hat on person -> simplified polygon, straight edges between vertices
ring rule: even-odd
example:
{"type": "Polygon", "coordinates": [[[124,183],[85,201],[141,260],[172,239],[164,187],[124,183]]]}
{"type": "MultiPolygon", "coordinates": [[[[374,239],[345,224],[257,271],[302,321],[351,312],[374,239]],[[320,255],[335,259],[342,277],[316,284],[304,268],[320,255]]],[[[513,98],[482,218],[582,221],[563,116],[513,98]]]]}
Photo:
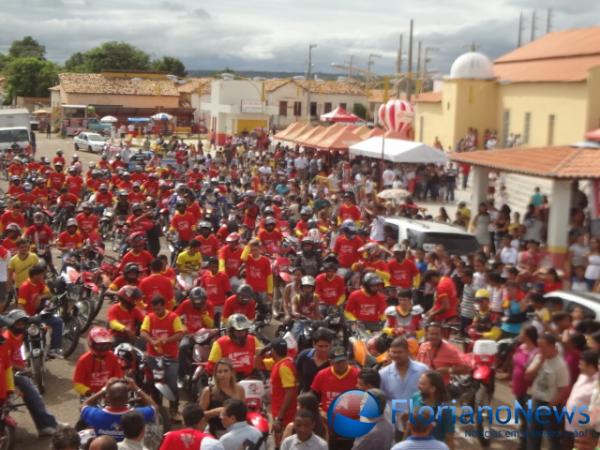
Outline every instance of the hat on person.
{"type": "Polygon", "coordinates": [[[271,348],[281,355],[286,354],[288,350],[287,342],[282,338],[279,338],[274,340],[271,344],[271,348]]]}
{"type": "Polygon", "coordinates": [[[331,362],[337,362],[348,359],[348,356],[345,349],[340,346],[336,346],[338,347],[335,347],[330,351],[329,358],[331,362]]]}
{"type": "Polygon", "coordinates": [[[479,289],[478,289],[475,294],[475,299],[489,299],[490,297],[489,291],[487,289],[483,288],[479,289]]]}

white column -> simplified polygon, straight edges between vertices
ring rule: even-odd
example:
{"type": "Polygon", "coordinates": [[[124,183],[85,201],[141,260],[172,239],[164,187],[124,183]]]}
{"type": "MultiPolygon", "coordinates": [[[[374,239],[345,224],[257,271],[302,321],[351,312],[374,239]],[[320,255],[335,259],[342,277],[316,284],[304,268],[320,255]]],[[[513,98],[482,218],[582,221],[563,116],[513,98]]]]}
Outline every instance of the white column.
{"type": "Polygon", "coordinates": [[[547,247],[548,255],[553,268],[562,268],[564,265],[568,247],[568,240],[569,220],[571,204],[571,180],[552,179],[551,191],[549,196],[550,206],[547,237],[547,247]]]}
{"type": "Polygon", "coordinates": [[[486,202],[489,184],[489,169],[481,166],[472,166],[471,170],[472,174],[471,187],[471,203],[470,207],[473,218],[477,213],[482,202],[486,202]]]}

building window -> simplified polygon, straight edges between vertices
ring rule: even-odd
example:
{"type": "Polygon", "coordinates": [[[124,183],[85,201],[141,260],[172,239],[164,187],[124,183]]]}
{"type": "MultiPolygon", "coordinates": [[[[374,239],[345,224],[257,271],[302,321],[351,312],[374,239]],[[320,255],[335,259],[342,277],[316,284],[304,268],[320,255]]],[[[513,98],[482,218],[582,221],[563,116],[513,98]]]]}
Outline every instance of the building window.
{"type": "Polygon", "coordinates": [[[548,117],[548,128],[547,145],[550,146],[554,145],[554,139],[555,119],[555,115],[551,113],[548,117]]]}
{"type": "Polygon", "coordinates": [[[279,104],[279,115],[283,117],[286,117],[287,115],[287,107],[288,109],[287,101],[280,101],[279,104]]]}
{"type": "Polygon", "coordinates": [[[300,102],[294,102],[294,116],[299,117],[302,115],[302,103],[300,102]]]}
{"type": "Polygon", "coordinates": [[[504,110],[503,114],[502,125],[502,147],[506,147],[508,143],[508,139],[510,127],[510,110],[504,110]]]}
{"type": "Polygon", "coordinates": [[[528,144],[529,142],[530,134],[531,118],[531,114],[532,113],[529,112],[525,113],[524,121],[523,138],[523,144],[528,144]]]}
{"type": "Polygon", "coordinates": [[[340,103],[339,106],[340,107],[344,109],[345,111],[347,108],[347,104],[345,103],[340,103]]]}
{"type": "Polygon", "coordinates": [[[310,113],[311,117],[316,117],[317,115],[317,103],[315,102],[311,102],[310,105],[310,113]]]}
{"type": "Polygon", "coordinates": [[[327,102],[325,103],[324,104],[324,114],[326,114],[332,111],[332,104],[331,102],[327,102]]]}
{"type": "Polygon", "coordinates": [[[424,118],[422,115],[419,119],[419,141],[422,142],[423,142],[424,129],[424,118]]]}

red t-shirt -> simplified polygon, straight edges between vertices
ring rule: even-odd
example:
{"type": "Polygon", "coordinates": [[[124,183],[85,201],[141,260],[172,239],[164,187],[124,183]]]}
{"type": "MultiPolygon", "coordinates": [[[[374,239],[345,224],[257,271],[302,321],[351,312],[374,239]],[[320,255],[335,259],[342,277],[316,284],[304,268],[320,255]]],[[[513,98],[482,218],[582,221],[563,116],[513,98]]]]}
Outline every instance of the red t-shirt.
{"type": "Polygon", "coordinates": [[[334,246],[334,251],[337,255],[339,263],[341,268],[349,268],[360,259],[360,254],[358,250],[363,245],[363,241],[357,236],[353,237],[352,239],[348,239],[344,234],[337,237],[334,246]]]}
{"type": "Polygon", "coordinates": [[[351,293],[344,309],[354,315],[359,321],[368,322],[379,322],[386,308],[385,297],[379,293],[375,295],[368,295],[364,290],[360,289],[351,293]]]}
{"type": "Polygon", "coordinates": [[[345,292],[346,287],[343,278],[335,274],[332,280],[327,279],[327,274],[323,273],[316,277],[315,293],[317,294],[321,302],[330,305],[335,306],[340,298],[345,292]]]}
{"type": "Polygon", "coordinates": [[[209,304],[207,308],[199,310],[194,307],[190,299],[186,299],[178,306],[175,312],[179,317],[184,317],[184,320],[188,333],[194,333],[200,329],[205,327],[203,316],[207,315],[210,317],[214,317],[214,312],[209,304]]]}
{"type": "Polygon", "coordinates": [[[113,202],[113,196],[111,192],[97,192],[95,198],[96,203],[103,206],[108,207],[112,206],[113,202]]]}
{"type": "Polygon", "coordinates": [[[200,252],[204,258],[210,257],[212,256],[216,257],[220,246],[219,242],[215,235],[211,234],[206,238],[200,235],[197,236],[193,239],[200,242],[200,252]]]}
{"type": "Polygon", "coordinates": [[[41,245],[48,245],[53,237],[53,231],[51,227],[45,224],[39,227],[35,225],[31,225],[25,232],[25,236],[33,243],[37,243],[41,245]]]}
{"type": "Polygon", "coordinates": [[[141,279],[139,286],[140,290],[143,292],[147,310],[150,310],[151,300],[157,295],[163,296],[167,303],[167,309],[172,309],[174,297],[174,290],[172,282],[169,278],[161,274],[152,273],[152,274],[141,279]]]}
{"type": "MultiPolygon", "coordinates": [[[[32,316],[36,314],[40,308],[40,297],[49,291],[47,287],[44,283],[38,284],[33,283],[29,278],[19,287],[18,294],[18,302],[29,316],[32,316]]],[[[1,371],[0,373],[0,379],[1,377],[1,371]]]]}
{"type": "Polygon", "coordinates": [[[76,175],[77,176],[67,176],[65,180],[65,184],[69,192],[79,197],[81,195],[82,187],[84,183],[82,178],[81,177],[76,175]]]}
{"type": "Polygon", "coordinates": [[[311,385],[311,390],[315,391],[320,397],[321,403],[321,407],[324,412],[328,411],[329,406],[333,400],[343,392],[356,388],[358,379],[359,369],[356,367],[350,366],[345,374],[340,377],[334,373],[332,367],[328,367],[320,370],[316,375],[311,385]]]}
{"type": "Polygon", "coordinates": [[[278,252],[281,243],[283,239],[281,232],[277,230],[269,231],[262,229],[258,234],[258,238],[261,242],[264,247],[269,253],[274,254],[278,252]]]}
{"type": "Polygon", "coordinates": [[[84,238],[81,233],[77,230],[74,234],[70,234],[68,231],[64,231],[59,235],[58,240],[58,244],[62,247],[72,250],[81,247],[84,241],[84,238]]]}
{"type": "Polygon", "coordinates": [[[77,215],[76,218],[79,228],[83,234],[87,234],[98,229],[98,217],[94,214],[87,215],[82,212],[77,215]]]}
{"type": "Polygon", "coordinates": [[[134,263],[138,265],[142,271],[146,271],[153,259],[153,256],[148,251],[144,250],[137,254],[130,250],[123,257],[121,261],[120,270],[122,271],[127,263],[134,263]]]}
{"type": "Polygon", "coordinates": [[[222,260],[224,262],[225,272],[228,277],[239,277],[239,270],[242,263],[241,258],[242,253],[243,249],[239,246],[233,250],[228,244],[220,249],[219,254],[219,260],[222,260]]]}
{"type": "MultiPolygon", "coordinates": [[[[183,326],[179,317],[175,312],[168,312],[162,317],[158,317],[154,312],[150,312],[144,319],[142,326],[142,330],[148,333],[154,339],[162,337],[168,338],[183,330],[183,326]]],[[[149,355],[154,356],[164,355],[173,358],[177,358],[179,346],[179,342],[171,342],[161,346],[161,348],[156,348],[152,345],[147,345],[147,351],[149,355]]]]}
{"type": "Polygon", "coordinates": [[[404,259],[400,264],[395,259],[388,262],[387,272],[391,275],[389,281],[392,286],[404,288],[412,288],[413,284],[413,279],[419,274],[419,270],[413,262],[408,259],[404,259]]]}
{"type": "Polygon", "coordinates": [[[431,311],[437,311],[440,307],[440,301],[447,297],[449,309],[444,313],[436,316],[437,320],[447,319],[449,318],[456,317],[458,313],[457,308],[457,304],[458,302],[456,288],[451,278],[443,275],[438,283],[435,294],[435,300],[431,311]]]}
{"type": "Polygon", "coordinates": [[[212,435],[190,428],[177,430],[168,432],[164,437],[158,450],[202,450],[202,441],[206,438],[210,438],[214,439],[212,435]]]}
{"type": "Polygon", "coordinates": [[[341,222],[349,219],[355,222],[360,220],[361,216],[360,210],[357,205],[352,204],[348,204],[344,203],[339,208],[338,217],[341,222]]]}
{"type": "MultiPolygon", "coordinates": [[[[280,417],[280,412],[282,407],[286,388],[292,388],[298,385],[296,370],[294,362],[291,358],[287,357],[278,361],[273,365],[270,378],[271,390],[271,409],[272,417],[280,417]]],[[[297,391],[295,391],[291,402],[284,415],[282,423],[284,426],[293,421],[296,413],[297,405],[297,391]]]]}
{"type": "Polygon", "coordinates": [[[196,222],[194,217],[188,210],[183,214],[176,212],[171,220],[171,225],[178,234],[180,240],[185,241],[190,241],[193,237],[194,229],[196,222]]]}
{"type": "Polygon", "coordinates": [[[224,272],[217,272],[214,276],[210,271],[206,271],[202,276],[200,282],[201,286],[206,290],[208,301],[212,306],[222,306],[226,300],[226,293],[232,290],[229,280],[229,278],[224,272]]]}
{"type": "Polygon", "coordinates": [[[6,229],[7,225],[14,223],[18,225],[22,228],[26,227],[25,226],[25,216],[21,213],[17,213],[16,215],[11,211],[5,211],[0,218],[0,223],[2,226],[2,230],[6,229]]]}
{"type": "Polygon", "coordinates": [[[110,378],[123,378],[123,373],[117,357],[112,352],[108,352],[104,358],[98,358],[93,355],[91,351],[87,351],[77,361],[73,377],[73,383],[83,385],[89,387],[92,393],[99,392],[106,384],[110,378]]]}
{"type": "Polygon", "coordinates": [[[245,277],[246,283],[250,285],[256,293],[260,293],[267,292],[267,278],[272,274],[271,269],[271,264],[268,258],[264,256],[260,256],[258,259],[254,259],[250,254],[246,261],[246,273],[245,277]]]}
{"type": "MultiPolygon", "coordinates": [[[[141,324],[144,318],[144,314],[139,308],[135,307],[131,310],[126,310],[118,303],[111,305],[107,312],[107,318],[110,326],[110,322],[115,321],[123,325],[132,332],[135,332],[137,324],[141,324]]],[[[111,328],[111,332],[114,334],[119,334],[116,331],[111,328]]]]}
{"type": "Polygon", "coordinates": [[[231,295],[225,302],[223,309],[223,319],[227,319],[229,317],[233,314],[238,313],[244,314],[249,320],[254,320],[256,313],[256,303],[254,299],[252,299],[246,304],[242,304],[237,301],[237,295],[231,295]]]}

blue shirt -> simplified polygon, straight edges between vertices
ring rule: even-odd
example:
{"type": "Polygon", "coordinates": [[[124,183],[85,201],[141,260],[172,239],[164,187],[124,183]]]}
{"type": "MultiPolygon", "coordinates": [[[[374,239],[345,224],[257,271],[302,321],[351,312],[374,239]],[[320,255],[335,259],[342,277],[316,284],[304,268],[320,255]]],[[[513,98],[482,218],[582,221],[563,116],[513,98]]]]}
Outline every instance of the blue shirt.
{"type": "Polygon", "coordinates": [[[401,376],[393,362],[379,371],[381,382],[380,388],[385,394],[388,399],[388,403],[393,410],[398,413],[405,412],[408,408],[408,402],[414,393],[418,391],[418,382],[421,375],[429,369],[425,364],[409,359],[409,365],[404,377],[401,376]],[[392,405],[392,400],[406,400],[406,403],[398,402],[392,405]]]}
{"type": "Polygon", "coordinates": [[[92,406],[85,406],[81,412],[81,420],[94,429],[97,435],[105,435],[112,436],[118,442],[124,440],[124,434],[120,422],[122,415],[133,410],[140,412],[147,423],[153,421],[155,414],[154,409],[150,406],[138,407],[133,409],[129,409],[117,412],[112,412],[106,409],[92,406]]]}
{"type": "MultiPolygon", "coordinates": [[[[523,323],[514,323],[504,322],[500,325],[502,330],[515,335],[519,334],[522,327],[523,323]]],[[[505,311],[505,315],[508,317],[521,313],[521,307],[519,302],[515,300],[510,300],[509,307],[505,311]]]]}
{"type": "Polygon", "coordinates": [[[433,437],[419,437],[409,436],[407,439],[394,445],[391,450],[448,450],[448,446],[443,442],[435,440],[433,437]]]}

